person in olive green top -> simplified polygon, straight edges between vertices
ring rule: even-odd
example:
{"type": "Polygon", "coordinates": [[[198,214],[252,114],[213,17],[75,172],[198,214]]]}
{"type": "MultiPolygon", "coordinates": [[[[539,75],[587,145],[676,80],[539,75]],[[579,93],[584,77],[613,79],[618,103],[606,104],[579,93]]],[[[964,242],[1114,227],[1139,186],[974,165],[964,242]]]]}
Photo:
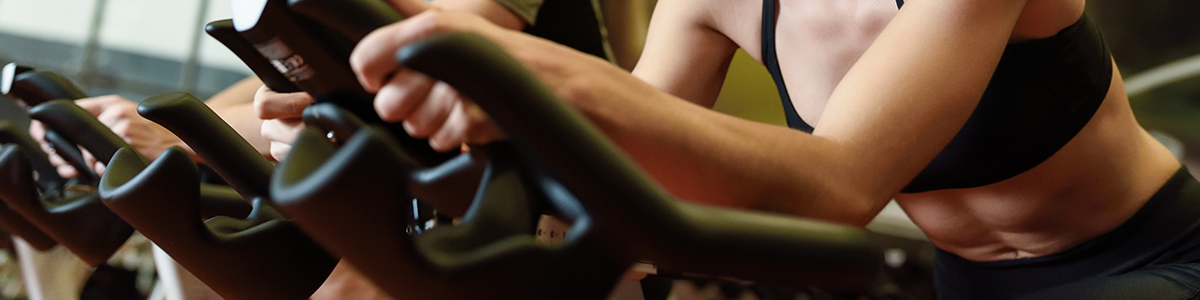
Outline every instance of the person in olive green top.
{"type": "MultiPolygon", "coordinates": [[[[519,17],[525,21],[524,32],[547,39],[598,57],[612,58],[611,50],[608,46],[597,0],[493,0],[509,9],[511,13],[519,17]]],[[[513,29],[518,27],[509,27],[513,29]]]]}

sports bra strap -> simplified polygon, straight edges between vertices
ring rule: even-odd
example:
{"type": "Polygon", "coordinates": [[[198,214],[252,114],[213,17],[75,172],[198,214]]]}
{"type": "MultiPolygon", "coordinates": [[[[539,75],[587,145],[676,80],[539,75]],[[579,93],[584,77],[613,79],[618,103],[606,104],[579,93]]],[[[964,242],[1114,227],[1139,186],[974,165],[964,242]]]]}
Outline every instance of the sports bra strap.
{"type": "Polygon", "coordinates": [[[778,63],[776,52],[774,37],[776,19],[775,8],[776,0],[764,0],[763,14],[762,19],[762,32],[761,43],[763,62],[774,81],[780,96],[788,127],[810,133],[815,129],[803,121],[795,110],[788,94],[778,63]]]}

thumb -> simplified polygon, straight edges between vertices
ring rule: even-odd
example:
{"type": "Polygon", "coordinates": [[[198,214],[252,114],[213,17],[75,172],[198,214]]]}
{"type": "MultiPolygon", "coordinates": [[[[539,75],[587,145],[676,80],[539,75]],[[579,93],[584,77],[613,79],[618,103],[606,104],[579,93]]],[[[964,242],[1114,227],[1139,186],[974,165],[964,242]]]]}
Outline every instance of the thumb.
{"type": "Polygon", "coordinates": [[[433,6],[426,1],[420,0],[387,0],[388,3],[399,12],[406,17],[410,17],[421,13],[433,6]]]}

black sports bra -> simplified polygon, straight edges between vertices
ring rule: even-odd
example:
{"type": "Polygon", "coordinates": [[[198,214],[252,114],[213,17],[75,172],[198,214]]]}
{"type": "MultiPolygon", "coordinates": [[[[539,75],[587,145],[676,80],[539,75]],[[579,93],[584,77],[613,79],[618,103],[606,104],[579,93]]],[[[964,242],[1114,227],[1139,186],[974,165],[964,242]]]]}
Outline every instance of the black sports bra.
{"type": "MultiPolygon", "coordinates": [[[[1068,142],[1086,125],[1106,97],[1112,77],[1111,55],[1095,25],[1084,15],[1074,24],[1051,37],[1008,45],[979,103],[963,127],[944,149],[901,192],[912,193],[935,190],[978,187],[1008,179],[1033,168],[1050,157],[1068,142]]],[[[774,42],[775,20],[775,0],[765,0],[763,10],[762,39],[763,61],[776,83],[789,127],[811,133],[814,128],[803,121],[793,107],[780,71],[774,42]]],[[[897,0],[898,7],[903,0],[897,0]]]]}

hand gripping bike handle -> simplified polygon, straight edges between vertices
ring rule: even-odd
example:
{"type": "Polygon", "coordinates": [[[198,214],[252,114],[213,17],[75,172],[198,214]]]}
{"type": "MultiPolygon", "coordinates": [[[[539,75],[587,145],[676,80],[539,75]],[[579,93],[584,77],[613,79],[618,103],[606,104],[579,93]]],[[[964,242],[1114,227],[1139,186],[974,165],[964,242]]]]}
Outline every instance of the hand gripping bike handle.
{"type": "MultiPolygon", "coordinates": [[[[349,56],[357,40],[354,36],[365,35],[364,30],[389,23],[398,14],[377,10],[388,6],[381,2],[374,4],[363,4],[356,1],[340,2],[330,12],[336,15],[324,19],[347,23],[325,24],[317,22],[289,8],[286,0],[266,0],[259,6],[235,7],[233,23],[245,41],[282,74],[299,88],[312,95],[316,102],[330,102],[348,110],[368,124],[381,124],[394,134],[410,156],[425,166],[437,165],[453,157],[458,153],[441,153],[432,149],[426,140],[409,137],[400,124],[383,122],[375,112],[372,103],[374,96],[363,89],[350,68],[349,56]]],[[[303,10],[324,6],[305,3],[295,3],[303,10]]],[[[247,64],[260,64],[261,59],[251,59],[247,64]]]]}
{"type": "Polygon", "coordinates": [[[201,101],[188,93],[180,92],[172,92],[151,97],[138,104],[138,114],[168,129],[187,144],[218,174],[228,182],[230,186],[248,198],[269,198],[268,184],[274,166],[268,161],[233,129],[201,101]]]}
{"type": "Polygon", "coordinates": [[[88,112],[70,101],[64,100],[53,100],[35,106],[29,110],[30,117],[44,123],[49,128],[69,138],[80,146],[88,150],[98,161],[107,164],[115,152],[120,148],[129,146],[123,139],[112,132],[103,124],[88,112]]]}
{"type": "Polygon", "coordinates": [[[614,245],[609,250],[627,259],[646,259],[671,269],[733,276],[760,282],[823,286],[832,289],[852,289],[864,286],[873,279],[882,263],[882,255],[866,231],[862,229],[763,213],[717,208],[678,201],[662,190],[648,178],[613,144],[585,118],[556,96],[530,72],[492,43],[478,36],[467,34],[451,34],[427,39],[401,49],[396,56],[404,65],[450,84],[485,110],[509,135],[524,160],[543,169],[576,197],[590,216],[592,232],[607,245],[614,245]]]}

